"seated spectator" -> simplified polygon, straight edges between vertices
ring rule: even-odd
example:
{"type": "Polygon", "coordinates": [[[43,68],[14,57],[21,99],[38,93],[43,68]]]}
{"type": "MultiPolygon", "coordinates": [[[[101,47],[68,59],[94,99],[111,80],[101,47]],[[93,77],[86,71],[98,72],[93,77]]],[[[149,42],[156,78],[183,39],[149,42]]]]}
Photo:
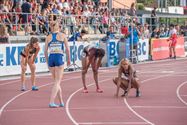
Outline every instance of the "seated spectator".
{"type": "Polygon", "coordinates": [[[160,30],[160,37],[162,38],[167,36],[166,31],[165,33],[164,27],[161,27],[160,30]]]}
{"type": "Polygon", "coordinates": [[[109,29],[106,34],[108,38],[109,37],[110,39],[114,39],[115,38],[115,34],[113,28],[113,26],[110,26],[109,29]]]}
{"type": "Polygon", "coordinates": [[[128,32],[128,26],[125,26],[125,25],[121,27],[121,33],[126,37],[127,37],[129,33],[128,32]]]}
{"type": "Polygon", "coordinates": [[[77,32],[72,35],[69,39],[68,41],[78,41],[84,38],[82,37],[87,33],[86,30],[82,29],[84,30],[81,30],[81,32],[77,32]]]}
{"type": "Polygon", "coordinates": [[[148,23],[144,24],[144,28],[142,34],[142,35],[144,39],[150,38],[150,33],[148,24],[146,24],[148,23]]]}
{"type": "Polygon", "coordinates": [[[155,28],[151,35],[151,38],[159,38],[160,37],[160,33],[158,28],[155,28]]]}
{"type": "Polygon", "coordinates": [[[4,24],[0,24],[0,43],[9,43],[9,39],[7,38],[9,38],[9,34],[7,32],[7,28],[4,24]]]}

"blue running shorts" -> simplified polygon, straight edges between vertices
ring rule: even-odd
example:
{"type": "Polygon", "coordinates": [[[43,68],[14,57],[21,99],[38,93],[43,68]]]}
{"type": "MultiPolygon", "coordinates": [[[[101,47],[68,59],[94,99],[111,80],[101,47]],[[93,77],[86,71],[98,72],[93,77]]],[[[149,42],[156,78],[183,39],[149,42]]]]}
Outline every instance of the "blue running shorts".
{"type": "Polygon", "coordinates": [[[59,66],[64,65],[64,58],[63,60],[64,55],[62,54],[60,54],[56,53],[58,54],[54,53],[56,54],[51,54],[49,55],[48,66],[51,67],[59,66]]]}

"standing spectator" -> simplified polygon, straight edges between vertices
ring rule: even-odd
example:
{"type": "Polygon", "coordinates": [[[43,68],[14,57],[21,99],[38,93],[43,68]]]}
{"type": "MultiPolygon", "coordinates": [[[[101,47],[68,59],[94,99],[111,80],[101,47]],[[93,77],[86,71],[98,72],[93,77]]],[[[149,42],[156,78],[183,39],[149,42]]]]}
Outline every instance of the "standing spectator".
{"type": "Polygon", "coordinates": [[[136,12],[135,3],[132,3],[129,11],[130,11],[129,14],[130,16],[135,17],[136,16],[136,12]]]}
{"type": "Polygon", "coordinates": [[[169,44],[169,55],[171,59],[172,57],[172,52],[173,50],[174,59],[176,59],[176,51],[177,37],[177,30],[176,30],[174,25],[172,24],[171,23],[170,27],[169,40],[168,38],[169,44]]]}
{"type": "MultiPolygon", "coordinates": [[[[131,58],[134,54],[137,58],[137,48],[139,40],[139,36],[142,34],[140,32],[137,24],[134,23],[136,22],[132,23],[130,27],[129,28],[129,32],[130,36],[129,34],[130,40],[131,54],[131,58]]],[[[136,63],[135,61],[134,63],[136,63]]]]}
{"type": "Polygon", "coordinates": [[[156,16],[156,8],[155,6],[151,13],[151,20],[152,30],[153,32],[156,27],[156,19],[157,21],[156,16]]]}
{"type": "Polygon", "coordinates": [[[28,13],[32,13],[32,8],[30,2],[30,0],[26,0],[26,2],[22,4],[21,9],[22,7],[22,14],[23,12],[22,17],[22,23],[24,24],[30,22],[31,20],[32,15],[28,13]]]}
{"type": "Polygon", "coordinates": [[[175,26],[175,28],[178,36],[179,34],[180,36],[180,27],[177,23],[175,26]]]}
{"type": "Polygon", "coordinates": [[[106,31],[108,28],[108,23],[109,19],[107,11],[105,11],[102,18],[102,25],[103,25],[102,29],[102,33],[106,33],[106,31]]]}

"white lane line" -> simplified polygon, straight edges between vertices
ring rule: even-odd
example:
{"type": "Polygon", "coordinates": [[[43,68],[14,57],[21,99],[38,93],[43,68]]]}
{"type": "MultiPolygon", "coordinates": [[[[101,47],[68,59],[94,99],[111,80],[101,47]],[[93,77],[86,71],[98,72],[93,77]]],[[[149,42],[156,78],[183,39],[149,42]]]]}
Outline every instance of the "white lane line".
{"type": "Polygon", "coordinates": [[[187,97],[187,95],[179,95],[182,97],[187,97]]]}
{"type": "MultiPolygon", "coordinates": [[[[128,103],[126,98],[124,98],[124,102],[127,106],[129,109],[130,110],[138,117],[147,123],[151,125],[153,125],[155,124],[151,122],[144,118],[144,117],[140,115],[134,110],[132,108],[128,103]]],[[[148,79],[142,81],[142,83],[152,80],[158,79],[163,77],[170,76],[168,75],[162,75],[164,76],[160,76],[148,79]]]]}
{"type": "Polygon", "coordinates": [[[77,124],[81,125],[135,125],[148,124],[145,122],[81,122],[77,124]]]}
{"type": "Polygon", "coordinates": [[[19,80],[14,80],[12,81],[0,84],[0,86],[6,85],[18,82],[18,81],[22,82],[19,80]]]}
{"type": "MultiPolygon", "coordinates": [[[[19,80],[9,79],[14,81],[10,81],[5,83],[0,84],[0,86],[6,85],[13,84],[17,83],[18,81],[22,82],[19,80]]],[[[49,78],[51,76],[47,74],[48,75],[40,75],[36,76],[36,79],[45,78],[49,78]]],[[[29,78],[31,76],[26,76],[26,78],[29,78]]],[[[103,74],[102,72],[101,74],[103,74]]]]}
{"type": "MultiPolygon", "coordinates": [[[[26,91],[21,93],[15,96],[4,104],[1,108],[0,111],[0,118],[1,116],[3,111],[7,105],[19,97],[31,91],[32,90],[28,90],[26,91]]],[[[62,81],[66,81],[74,79],[80,78],[80,75],[79,77],[75,77],[67,79],[62,80],[62,81]]],[[[41,88],[52,84],[55,82],[53,82],[49,83],[38,87],[41,88]]]]}
{"type": "MultiPolygon", "coordinates": [[[[115,109],[119,110],[120,109],[124,109],[124,106],[118,106],[120,107],[112,106],[104,107],[100,106],[102,107],[82,107],[68,108],[71,110],[101,110],[99,109],[104,110],[115,109]]],[[[185,106],[130,106],[135,109],[135,108],[138,109],[144,108],[147,109],[149,108],[154,109],[186,109],[187,107],[185,106]]],[[[2,112],[21,112],[36,111],[45,111],[54,110],[50,108],[23,108],[21,109],[7,109],[6,111],[6,109],[2,112]]],[[[55,110],[66,110],[63,108],[55,108],[55,110]]]]}
{"type": "MultiPolygon", "coordinates": [[[[19,97],[31,91],[32,90],[28,90],[26,91],[21,93],[15,96],[4,104],[0,109],[0,119],[2,114],[2,113],[6,106],[13,101],[19,97]]],[[[78,76],[71,78],[67,79],[63,79],[62,81],[66,81],[74,79],[80,78],[80,76],[78,76]]],[[[37,87],[40,88],[53,84],[55,82],[52,82],[47,84],[37,87]]]]}
{"type": "Polygon", "coordinates": [[[128,103],[126,99],[124,99],[125,104],[126,104],[130,111],[131,111],[138,117],[147,123],[151,125],[153,125],[155,124],[151,122],[146,119],[142,116],[137,113],[137,112],[132,109],[132,108],[128,103]]]}
{"type": "MultiPolygon", "coordinates": [[[[25,112],[32,111],[30,112],[37,111],[43,111],[56,110],[65,110],[62,108],[31,108],[33,109],[29,108],[24,108],[22,109],[9,109],[2,111],[5,112],[25,112]]],[[[46,105],[46,107],[47,107],[47,106],[46,105]]]]}
{"type": "MultiPolygon", "coordinates": [[[[65,106],[66,112],[67,114],[70,119],[73,123],[73,124],[78,125],[79,125],[78,122],[76,122],[74,118],[72,116],[70,112],[70,108],[69,105],[71,100],[74,95],[83,89],[83,87],[79,89],[70,95],[66,102],[66,108],[65,106]]],[[[99,81],[99,83],[101,83],[112,79],[110,78],[108,79],[107,79],[99,81]]],[[[89,84],[88,87],[96,84],[94,83],[96,82],[89,84]]]]}
{"type": "Polygon", "coordinates": [[[139,109],[144,108],[148,108],[155,109],[153,108],[158,109],[163,109],[161,108],[166,109],[184,109],[185,108],[186,110],[187,107],[185,106],[130,106],[133,108],[141,108],[139,109]]]}
{"type": "Polygon", "coordinates": [[[184,86],[186,83],[187,85],[187,81],[184,81],[186,82],[181,83],[177,88],[176,92],[177,96],[181,102],[185,104],[186,106],[187,104],[187,102],[182,99],[179,92],[183,85],[184,86]]]}
{"type": "MultiPolygon", "coordinates": [[[[114,109],[124,109],[124,106],[118,106],[120,107],[112,106],[107,106],[109,107],[103,106],[104,107],[101,106],[99,107],[80,107],[70,108],[68,109],[75,110],[94,110],[98,109],[96,110],[101,109],[105,110],[114,109]]],[[[8,109],[3,111],[6,112],[17,112],[32,111],[45,110],[49,109],[47,110],[50,110],[50,108],[23,108],[21,109],[8,109]]],[[[57,108],[55,109],[60,109],[61,111],[61,108],[57,108]]]]}

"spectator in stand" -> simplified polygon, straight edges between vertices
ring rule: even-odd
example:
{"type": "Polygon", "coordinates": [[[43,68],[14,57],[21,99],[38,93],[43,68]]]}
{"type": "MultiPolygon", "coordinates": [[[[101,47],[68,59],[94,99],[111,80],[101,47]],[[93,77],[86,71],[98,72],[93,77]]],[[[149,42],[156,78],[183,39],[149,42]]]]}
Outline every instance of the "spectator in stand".
{"type": "Polygon", "coordinates": [[[136,12],[135,3],[132,3],[129,11],[130,11],[129,14],[131,16],[134,18],[136,16],[136,12]]]}
{"type": "MultiPolygon", "coordinates": [[[[129,28],[129,32],[130,42],[130,46],[132,46],[131,50],[132,49],[136,52],[134,53],[137,57],[137,48],[139,40],[139,37],[141,34],[139,30],[138,24],[139,26],[139,24],[133,21],[131,24],[131,26],[129,28]]],[[[132,54],[131,52],[131,58],[132,56],[133,52],[132,54]]],[[[134,63],[136,63],[135,61],[134,63]]]]}
{"type": "Polygon", "coordinates": [[[128,31],[128,27],[126,23],[123,25],[122,24],[121,31],[122,35],[123,34],[125,38],[129,35],[128,31]]]}
{"type": "Polygon", "coordinates": [[[102,23],[103,27],[102,28],[102,32],[100,33],[106,33],[106,29],[108,29],[108,22],[109,20],[108,13],[105,9],[102,19],[102,23]]]}
{"type": "Polygon", "coordinates": [[[82,32],[77,32],[72,35],[69,39],[68,41],[79,41],[84,38],[82,37],[87,33],[84,29],[82,30],[80,31],[82,32]]]}
{"type": "Polygon", "coordinates": [[[22,17],[22,22],[23,24],[27,23],[31,21],[31,17],[33,17],[29,14],[27,13],[32,13],[32,9],[31,5],[30,0],[26,0],[26,2],[22,4],[21,9],[22,7],[22,14],[23,12],[22,17]],[[24,13],[25,13],[25,14],[24,15],[24,13]]]}
{"type": "Polygon", "coordinates": [[[108,38],[113,39],[115,38],[114,27],[112,26],[110,26],[106,34],[108,38]]]}
{"type": "Polygon", "coordinates": [[[175,28],[178,36],[179,34],[180,36],[180,27],[177,23],[175,26],[175,28]]]}
{"type": "Polygon", "coordinates": [[[167,35],[165,31],[165,28],[164,27],[160,27],[160,38],[166,37],[167,35]]]}
{"type": "Polygon", "coordinates": [[[155,28],[151,35],[151,38],[159,38],[160,36],[159,28],[155,28]]]}
{"type": "Polygon", "coordinates": [[[0,43],[9,43],[9,35],[7,31],[7,27],[3,24],[0,24],[0,43]]]}
{"type": "Polygon", "coordinates": [[[151,13],[151,20],[152,30],[153,32],[156,27],[157,20],[156,22],[157,18],[156,20],[156,8],[155,6],[151,13]]]}
{"type": "Polygon", "coordinates": [[[144,39],[149,39],[150,37],[150,32],[148,27],[149,27],[147,23],[145,23],[144,26],[143,30],[142,35],[144,39]]]}

